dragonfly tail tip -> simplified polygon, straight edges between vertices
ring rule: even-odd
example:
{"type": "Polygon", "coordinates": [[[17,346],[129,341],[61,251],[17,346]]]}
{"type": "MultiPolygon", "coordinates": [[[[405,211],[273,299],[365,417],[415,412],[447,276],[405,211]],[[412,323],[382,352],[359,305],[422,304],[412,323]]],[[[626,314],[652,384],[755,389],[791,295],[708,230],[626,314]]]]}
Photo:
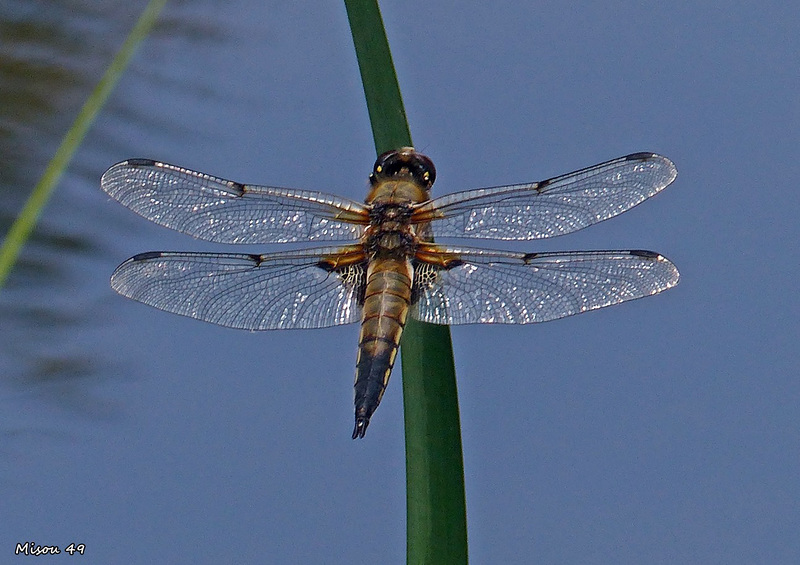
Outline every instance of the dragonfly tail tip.
{"type": "Polygon", "coordinates": [[[364,438],[365,434],[367,428],[369,423],[369,419],[362,416],[360,417],[356,417],[355,427],[352,435],[352,439],[364,438]]]}

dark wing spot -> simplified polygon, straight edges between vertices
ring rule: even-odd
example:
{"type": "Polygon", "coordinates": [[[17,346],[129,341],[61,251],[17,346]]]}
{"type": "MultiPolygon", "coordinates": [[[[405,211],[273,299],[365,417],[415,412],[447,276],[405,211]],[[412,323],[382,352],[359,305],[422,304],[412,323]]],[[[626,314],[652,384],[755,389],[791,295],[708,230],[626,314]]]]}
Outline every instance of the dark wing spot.
{"type": "Polygon", "coordinates": [[[156,161],[149,159],[138,158],[129,159],[123,162],[130,166],[136,167],[137,166],[154,166],[156,163],[156,161]]]}
{"type": "Polygon", "coordinates": [[[662,256],[658,253],[646,250],[632,250],[628,252],[632,255],[648,259],[657,259],[662,256]]]}
{"type": "Polygon", "coordinates": [[[537,253],[526,253],[522,258],[524,263],[528,263],[533,259],[539,256],[541,254],[537,253]]]}
{"type": "Polygon", "coordinates": [[[333,272],[335,269],[335,265],[332,261],[328,260],[322,260],[317,263],[317,267],[328,272],[333,272]]]}
{"type": "Polygon", "coordinates": [[[639,152],[628,155],[624,157],[627,160],[633,161],[638,160],[645,161],[654,157],[656,155],[650,152],[639,152]]]}
{"type": "Polygon", "coordinates": [[[131,257],[130,261],[142,261],[154,259],[164,256],[163,252],[149,251],[151,252],[145,252],[135,255],[131,257]]]}

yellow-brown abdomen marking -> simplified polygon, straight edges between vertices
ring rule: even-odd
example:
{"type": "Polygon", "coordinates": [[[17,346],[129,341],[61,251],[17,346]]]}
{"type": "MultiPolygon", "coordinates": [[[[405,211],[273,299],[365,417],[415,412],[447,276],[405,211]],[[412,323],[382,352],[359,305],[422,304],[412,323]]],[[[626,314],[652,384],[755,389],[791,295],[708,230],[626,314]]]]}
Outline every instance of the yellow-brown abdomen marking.
{"type": "Polygon", "coordinates": [[[410,305],[413,268],[409,260],[393,258],[378,258],[371,262],[368,269],[363,311],[363,318],[359,342],[359,349],[355,381],[356,426],[353,437],[363,437],[370,417],[379,404],[389,379],[410,305]]]}

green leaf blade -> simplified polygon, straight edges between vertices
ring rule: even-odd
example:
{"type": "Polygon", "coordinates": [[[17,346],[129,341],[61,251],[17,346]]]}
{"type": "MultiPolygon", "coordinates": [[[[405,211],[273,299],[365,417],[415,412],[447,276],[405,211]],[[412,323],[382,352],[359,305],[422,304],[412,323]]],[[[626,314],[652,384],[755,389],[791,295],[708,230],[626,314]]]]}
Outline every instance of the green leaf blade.
{"type": "Polygon", "coordinates": [[[23,208],[11,226],[0,248],[0,288],[4,284],[22,248],[29,238],[44,208],[63,174],[88,131],[130,62],[137,47],[149,34],[167,0],[150,0],[101,79],[90,95],[50,161],[23,208]]]}

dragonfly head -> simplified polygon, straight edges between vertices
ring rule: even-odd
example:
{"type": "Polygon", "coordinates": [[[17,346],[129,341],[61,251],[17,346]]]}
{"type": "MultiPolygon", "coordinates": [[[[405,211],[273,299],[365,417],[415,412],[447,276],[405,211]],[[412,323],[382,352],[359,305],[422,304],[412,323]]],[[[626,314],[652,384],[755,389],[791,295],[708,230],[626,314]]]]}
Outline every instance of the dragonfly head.
{"type": "Polygon", "coordinates": [[[380,181],[394,179],[406,179],[411,180],[426,190],[430,190],[435,180],[436,172],[432,161],[426,156],[415,151],[413,147],[402,147],[395,150],[388,151],[379,156],[375,163],[369,182],[374,186],[380,181]]]}

